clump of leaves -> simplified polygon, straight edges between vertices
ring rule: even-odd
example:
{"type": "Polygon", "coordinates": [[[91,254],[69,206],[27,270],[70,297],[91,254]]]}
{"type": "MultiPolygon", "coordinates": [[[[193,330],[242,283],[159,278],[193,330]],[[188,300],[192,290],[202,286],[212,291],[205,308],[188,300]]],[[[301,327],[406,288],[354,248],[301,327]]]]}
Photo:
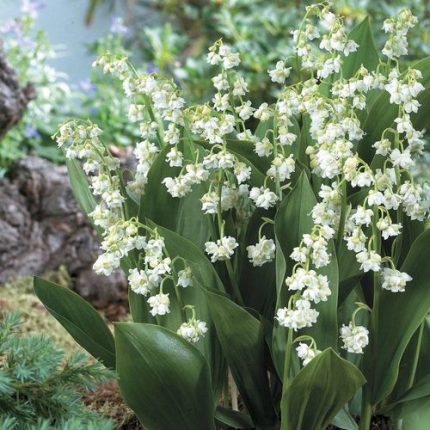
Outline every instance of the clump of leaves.
{"type": "Polygon", "coordinates": [[[87,409],[81,399],[82,392],[95,389],[97,385],[112,377],[111,373],[102,368],[98,362],[88,359],[85,354],[79,353],[66,357],[64,351],[56,346],[47,335],[19,335],[22,320],[19,313],[13,312],[6,315],[0,325],[0,429],[60,428],[74,429],[82,428],[113,429],[112,423],[101,418],[93,412],[87,409]]]}

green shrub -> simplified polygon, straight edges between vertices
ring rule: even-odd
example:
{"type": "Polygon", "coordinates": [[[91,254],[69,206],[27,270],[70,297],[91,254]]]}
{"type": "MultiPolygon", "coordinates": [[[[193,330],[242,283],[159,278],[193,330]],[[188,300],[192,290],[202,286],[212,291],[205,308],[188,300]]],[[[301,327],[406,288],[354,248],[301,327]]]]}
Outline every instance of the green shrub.
{"type": "Polygon", "coordinates": [[[86,354],[78,353],[66,358],[63,350],[59,348],[45,335],[20,335],[19,331],[22,321],[19,313],[7,313],[0,325],[0,429],[46,429],[50,428],[67,429],[112,429],[112,424],[88,410],[81,400],[81,395],[84,390],[93,390],[97,385],[111,377],[110,373],[102,368],[98,362],[88,360],[86,354]]]}

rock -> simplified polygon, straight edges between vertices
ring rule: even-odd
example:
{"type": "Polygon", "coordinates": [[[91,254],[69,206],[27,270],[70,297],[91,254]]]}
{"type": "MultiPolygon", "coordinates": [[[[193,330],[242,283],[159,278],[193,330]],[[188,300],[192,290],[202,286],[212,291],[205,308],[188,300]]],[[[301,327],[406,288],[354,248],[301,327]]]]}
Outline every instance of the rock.
{"type": "Polygon", "coordinates": [[[97,276],[92,270],[92,266],[99,253],[99,241],[96,233],[79,208],[73,196],[65,166],[57,166],[44,159],[32,155],[15,163],[11,168],[7,178],[0,180],[0,282],[5,282],[14,276],[38,275],[64,265],[75,282],[76,290],[98,307],[104,307],[113,302],[126,300],[127,284],[124,274],[119,271],[109,277],[97,276]]]}
{"type": "Polygon", "coordinates": [[[13,127],[22,117],[28,103],[34,98],[35,94],[33,86],[29,84],[24,88],[20,88],[15,71],[9,66],[5,58],[5,53],[1,44],[0,45],[0,139],[6,134],[9,129],[13,127]]]}

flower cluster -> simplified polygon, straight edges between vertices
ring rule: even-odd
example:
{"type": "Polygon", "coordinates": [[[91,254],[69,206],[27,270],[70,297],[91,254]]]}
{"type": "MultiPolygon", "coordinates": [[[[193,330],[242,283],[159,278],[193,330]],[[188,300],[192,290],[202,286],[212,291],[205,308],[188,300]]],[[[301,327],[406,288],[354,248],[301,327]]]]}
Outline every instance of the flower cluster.
{"type": "Polygon", "coordinates": [[[351,323],[347,326],[343,325],[340,330],[341,338],[344,344],[342,347],[351,353],[362,354],[363,352],[363,348],[367,346],[369,342],[369,333],[368,329],[363,326],[356,326],[351,323]]]}
{"type": "MultiPolygon", "coordinates": [[[[309,345],[303,342],[299,342],[298,346],[296,347],[296,351],[299,358],[302,362],[302,365],[305,366],[314,358],[318,355],[321,351],[317,349],[315,344],[313,340],[311,340],[311,344],[309,345]]],[[[301,337],[304,338],[308,338],[305,336],[301,337]]]]}
{"type": "Polygon", "coordinates": [[[326,301],[331,294],[329,283],[327,276],[319,274],[314,270],[310,268],[311,264],[317,269],[328,265],[330,261],[330,254],[328,250],[328,245],[334,234],[334,230],[329,226],[316,224],[313,229],[312,234],[305,234],[299,246],[294,248],[290,256],[297,263],[294,267],[292,275],[288,277],[285,282],[292,295],[287,308],[278,309],[276,317],[280,325],[295,330],[313,325],[316,321],[319,312],[311,308],[311,302],[316,304],[322,301],[326,301]]]}
{"type": "Polygon", "coordinates": [[[196,314],[195,310],[193,306],[187,306],[184,308],[190,308],[192,312],[192,317],[187,321],[182,324],[177,331],[177,334],[182,337],[190,343],[194,343],[198,342],[200,338],[204,336],[208,332],[207,324],[203,321],[196,319],[196,314]]]}
{"type": "Polygon", "coordinates": [[[347,56],[351,53],[356,51],[358,47],[357,43],[348,39],[342,20],[330,11],[330,5],[326,4],[315,4],[307,7],[305,18],[299,30],[293,31],[293,38],[296,45],[296,54],[301,60],[303,68],[308,69],[317,70],[317,76],[320,78],[326,78],[332,74],[340,71],[342,63],[342,55],[347,56]],[[316,18],[320,21],[315,25],[312,18],[316,18]]]}
{"type": "MultiPolygon", "coordinates": [[[[388,254],[382,255],[379,237],[388,242],[402,233],[403,213],[412,220],[423,220],[428,216],[429,206],[425,191],[421,185],[415,183],[408,173],[416,156],[423,152],[423,132],[414,128],[410,114],[418,111],[420,105],[416,97],[425,89],[419,81],[422,77],[419,70],[410,68],[402,74],[397,66],[386,74],[379,71],[370,72],[362,66],[353,77],[346,79],[340,75],[333,84],[329,98],[322,93],[317,82],[313,77],[302,83],[301,87],[289,87],[291,112],[306,112],[309,116],[309,130],[313,143],[306,148],[313,174],[331,182],[332,185],[322,184],[319,193],[320,200],[311,211],[315,226],[311,235],[305,234],[300,245],[296,247],[290,257],[297,262],[292,274],[286,281],[291,297],[287,308],[277,309],[278,324],[294,330],[311,325],[316,318],[310,317],[310,303],[326,300],[330,293],[329,285],[315,271],[308,269],[312,263],[316,270],[328,264],[331,258],[327,245],[337,232],[344,237],[348,249],[356,254],[358,265],[363,272],[373,271],[379,273],[382,288],[395,292],[404,291],[406,283],[412,280],[411,276],[396,269],[393,257],[388,254]],[[364,135],[357,112],[366,108],[366,93],[375,89],[389,93],[390,103],[398,106],[398,115],[392,128],[384,129],[380,140],[373,144],[376,154],[381,160],[375,169],[359,156],[357,148],[364,135]],[[347,186],[368,192],[362,202],[349,210],[344,221],[341,214],[347,211],[346,194],[347,186]]],[[[302,28],[294,33],[297,54],[305,68],[315,72],[320,79],[340,71],[342,59],[358,48],[355,43],[347,40],[341,21],[323,6],[310,6],[302,28]],[[321,19],[320,27],[313,25],[310,18],[315,16],[321,19]],[[319,48],[329,54],[316,51],[314,45],[315,40],[321,40],[319,48]],[[321,38],[321,26],[326,32],[321,38]]],[[[383,29],[391,34],[383,52],[389,59],[406,53],[406,32],[417,21],[408,11],[403,11],[397,18],[386,21],[383,29]]],[[[348,351],[361,352],[368,341],[366,328],[352,325],[341,328],[341,336],[348,351]]]]}
{"type": "MultiPolygon", "coordinates": [[[[422,222],[428,215],[430,205],[425,187],[416,183],[409,173],[424,145],[423,132],[415,129],[412,116],[421,108],[418,98],[424,88],[420,71],[413,68],[401,71],[397,62],[390,60],[406,53],[406,32],[416,21],[408,11],[383,24],[390,37],[383,51],[389,60],[371,72],[361,65],[353,76],[343,77],[343,62],[360,47],[349,39],[343,21],[332,13],[327,3],[308,6],[305,18],[299,30],[293,33],[296,58],[279,60],[268,72],[272,81],[279,85],[276,102],[254,106],[247,98],[248,84],[239,70],[240,58],[232,48],[219,40],[210,49],[207,61],[218,72],[212,80],[215,91],[212,99],[204,104],[187,106],[174,82],[150,73],[137,72],[125,57],[107,53],[94,64],[118,78],[129,101],[128,119],[139,127],[141,138],[134,148],[135,170],[128,182],[117,174],[118,161],[111,156],[100,140],[101,130],[89,123],[69,123],[62,126],[57,138],[68,157],[82,159],[98,204],[91,214],[95,224],[103,228],[102,254],[94,266],[99,273],[110,274],[126,256],[134,261],[128,277],[131,290],[147,298],[153,316],[165,315],[170,312],[171,286],[179,299],[182,288],[193,286],[193,275],[186,261],[176,270],[177,257],[171,259],[159,234],[128,215],[124,203],[124,194],[136,201],[143,194],[154,162],[165,162],[169,173],[161,178],[162,186],[173,199],[195,198],[211,227],[202,249],[228,279],[234,296],[240,301],[241,290],[237,285],[244,243],[252,214],[274,214],[300,173],[310,176],[317,200],[309,214],[313,224],[301,237],[289,256],[294,263],[280,292],[286,306],[275,310],[278,324],[295,332],[317,323],[319,304],[333,298],[327,267],[335,261],[335,244],[356,256],[356,268],[363,273],[375,271],[376,286],[392,292],[404,292],[412,277],[396,268],[399,242],[405,217],[422,222]],[[369,109],[369,92],[386,93],[398,113],[392,124],[367,145],[371,156],[362,155],[361,146],[366,136],[362,119],[369,109]],[[306,78],[295,83],[289,73],[298,62],[306,78]],[[347,200],[351,190],[355,193],[353,199],[347,200]]],[[[253,266],[259,267],[275,259],[276,247],[272,231],[262,234],[263,227],[275,221],[261,216],[257,243],[246,246],[247,256],[253,266]]],[[[367,327],[355,325],[355,312],[351,322],[340,329],[340,337],[347,352],[361,353],[369,341],[367,327]]],[[[193,318],[184,320],[177,333],[191,342],[197,341],[206,331],[205,323],[196,319],[193,312],[193,318]]],[[[304,365],[318,354],[315,342],[299,343],[297,352],[304,365]]]]}
{"type": "MultiPolygon", "coordinates": [[[[99,127],[90,122],[84,123],[77,121],[69,121],[60,126],[59,130],[55,137],[59,147],[63,148],[66,157],[70,159],[77,159],[83,161],[83,169],[90,177],[91,187],[93,194],[99,198],[99,202],[95,207],[90,215],[95,225],[101,227],[107,232],[109,228],[114,226],[116,222],[122,221],[122,206],[124,198],[120,190],[119,178],[115,173],[119,166],[119,160],[111,156],[102,142],[100,137],[102,132],[99,127]]],[[[101,273],[110,274],[114,268],[119,267],[119,259],[115,258],[111,259],[106,257],[105,261],[97,265],[101,273]],[[110,259],[112,264],[107,263],[110,259]]],[[[118,236],[118,230],[111,230],[113,236],[118,236]]]]}
{"type": "Polygon", "coordinates": [[[268,239],[264,236],[262,236],[257,244],[253,245],[249,245],[247,248],[248,253],[248,257],[252,264],[257,267],[261,266],[264,264],[273,260],[275,256],[276,247],[274,242],[272,239],[268,239]]]}

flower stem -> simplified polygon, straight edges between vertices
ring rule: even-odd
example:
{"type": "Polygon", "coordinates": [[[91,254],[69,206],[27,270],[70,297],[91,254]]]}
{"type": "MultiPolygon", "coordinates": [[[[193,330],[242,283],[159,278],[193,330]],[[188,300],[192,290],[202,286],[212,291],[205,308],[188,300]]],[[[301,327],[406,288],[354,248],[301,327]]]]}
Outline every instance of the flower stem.
{"type": "Polygon", "coordinates": [[[359,427],[359,430],[370,430],[372,415],[372,407],[370,403],[366,398],[368,396],[363,396],[362,408],[359,427]]]}
{"type": "MultiPolygon", "coordinates": [[[[378,272],[374,272],[373,281],[373,300],[372,309],[370,317],[370,325],[371,341],[368,347],[369,349],[370,359],[374,359],[373,355],[376,350],[376,346],[378,342],[378,329],[379,321],[378,319],[379,313],[381,289],[380,285],[378,272]]],[[[362,410],[361,408],[360,430],[369,430],[371,425],[372,411],[371,393],[372,375],[363,389],[362,410]]],[[[375,206],[373,213],[372,228],[372,246],[374,251],[380,254],[381,246],[381,239],[377,225],[379,215],[378,210],[375,206]]]]}
{"type": "Polygon", "coordinates": [[[341,182],[341,213],[339,223],[338,231],[337,235],[338,255],[340,254],[341,247],[343,239],[345,224],[347,207],[346,188],[346,181],[341,182]]]}

